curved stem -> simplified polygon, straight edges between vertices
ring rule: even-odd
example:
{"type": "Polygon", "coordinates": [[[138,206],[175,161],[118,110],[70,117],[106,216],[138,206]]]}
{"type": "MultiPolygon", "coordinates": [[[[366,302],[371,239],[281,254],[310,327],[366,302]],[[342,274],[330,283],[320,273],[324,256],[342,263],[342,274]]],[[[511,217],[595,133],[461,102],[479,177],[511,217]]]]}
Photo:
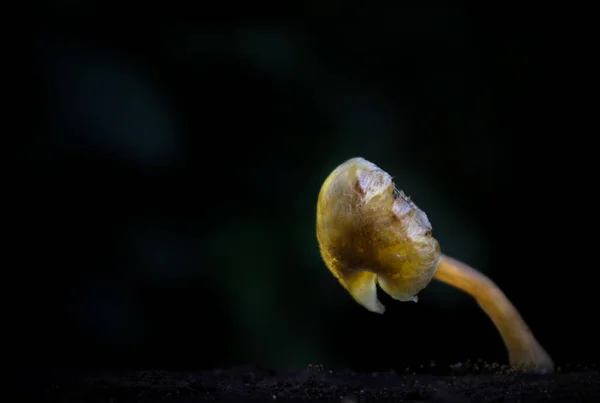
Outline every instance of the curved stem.
{"type": "Polygon", "coordinates": [[[554,366],[552,359],[535,338],[533,334],[522,318],[518,311],[505,295],[490,279],[480,272],[461,262],[447,256],[442,255],[434,278],[450,285],[467,293],[473,297],[490,318],[498,330],[508,351],[509,359],[512,366],[528,370],[552,371],[554,366]]]}

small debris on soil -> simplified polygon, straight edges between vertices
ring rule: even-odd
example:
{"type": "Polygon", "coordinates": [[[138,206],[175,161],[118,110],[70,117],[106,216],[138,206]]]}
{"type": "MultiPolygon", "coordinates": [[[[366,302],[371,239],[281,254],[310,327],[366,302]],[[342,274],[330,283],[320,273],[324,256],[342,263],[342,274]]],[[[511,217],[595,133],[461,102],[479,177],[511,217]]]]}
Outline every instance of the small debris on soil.
{"type": "Polygon", "coordinates": [[[385,372],[358,373],[350,371],[334,371],[313,365],[299,373],[273,371],[249,366],[198,372],[154,371],[94,371],[52,370],[42,382],[46,402],[108,402],[112,403],[145,402],[288,402],[333,401],[348,403],[393,401],[446,402],[452,403],[467,402],[600,402],[600,372],[594,367],[563,369],[550,374],[522,374],[486,364],[478,364],[476,373],[467,371],[469,364],[475,371],[475,363],[457,365],[448,373],[441,375],[424,372],[433,369],[436,365],[425,365],[414,374],[410,368],[405,373],[385,372]]]}

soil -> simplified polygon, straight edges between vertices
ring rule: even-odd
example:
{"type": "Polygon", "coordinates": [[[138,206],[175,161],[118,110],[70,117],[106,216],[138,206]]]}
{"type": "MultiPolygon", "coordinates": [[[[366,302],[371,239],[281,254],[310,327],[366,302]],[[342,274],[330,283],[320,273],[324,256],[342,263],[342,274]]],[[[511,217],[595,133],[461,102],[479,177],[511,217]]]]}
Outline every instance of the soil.
{"type": "Polygon", "coordinates": [[[255,367],[247,366],[199,372],[139,370],[135,371],[111,370],[97,371],[53,370],[43,383],[45,402],[107,402],[112,403],[145,402],[282,402],[335,401],[347,403],[354,402],[516,402],[600,402],[600,372],[597,367],[562,370],[549,374],[522,374],[499,368],[479,371],[454,369],[441,376],[425,369],[420,374],[407,369],[408,373],[357,373],[350,371],[328,371],[319,366],[313,366],[299,373],[271,371],[255,367]]]}

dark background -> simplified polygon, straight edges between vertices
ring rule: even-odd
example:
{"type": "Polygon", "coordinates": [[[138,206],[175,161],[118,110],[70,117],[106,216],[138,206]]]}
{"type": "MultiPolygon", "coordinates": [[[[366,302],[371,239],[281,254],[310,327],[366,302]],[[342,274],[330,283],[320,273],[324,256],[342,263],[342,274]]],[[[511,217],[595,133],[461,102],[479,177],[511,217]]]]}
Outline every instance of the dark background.
{"type": "Polygon", "coordinates": [[[367,370],[401,369],[433,360],[450,363],[478,358],[505,363],[506,354],[497,331],[471,298],[435,281],[421,293],[419,303],[399,303],[379,292],[387,311],[383,316],[370,313],[353,301],[322,264],[315,236],[315,208],[320,185],[332,169],[350,157],[361,156],[378,164],[428,215],[443,250],[488,274],[508,294],[540,341],[559,364],[598,362],[592,279],[584,283],[569,264],[572,251],[548,223],[541,230],[537,222],[569,220],[575,213],[567,207],[542,214],[548,191],[539,185],[547,171],[543,163],[527,166],[515,157],[533,131],[547,131],[555,123],[539,119],[550,94],[538,91],[540,62],[536,57],[537,44],[513,12],[442,6],[343,7],[310,1],[293,15],[269,8],[263,15],[232,5],[208,14],[191,6],[103,6],[98,3],[58,2],[47,5],[32,26],[32,72],[26,108],[34,130],[19,143],[17,172],[22,184],[17,240],[22,292],[16,303],[24,355],[43,365],[125,366],[198,369],[250,364],[276,368],[301,368],[310,363],[367,370]]]}

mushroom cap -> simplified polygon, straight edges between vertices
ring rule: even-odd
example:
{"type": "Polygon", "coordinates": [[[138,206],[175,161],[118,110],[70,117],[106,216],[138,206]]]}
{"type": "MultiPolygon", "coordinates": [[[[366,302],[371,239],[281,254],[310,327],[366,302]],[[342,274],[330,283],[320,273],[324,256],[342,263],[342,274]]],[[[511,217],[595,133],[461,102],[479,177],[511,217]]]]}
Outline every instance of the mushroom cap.
{"type": "Polygon", "coordinates": [[[435,273],[440,256],[439,244],[431,234],[432,227],[425,213],[416,206],[403,192],[396,189],[390,175],[372,163],[358,156],[349,160],[337,167],[325,180],[319,194],[317,206],[317,236],[322,257],[327,267],[357,302],[372,312],[383,313],[385,309],[377,298],[376,283],[394,299],[402,301],[417,301],[417,294],[428,285],[435,273]]]}

